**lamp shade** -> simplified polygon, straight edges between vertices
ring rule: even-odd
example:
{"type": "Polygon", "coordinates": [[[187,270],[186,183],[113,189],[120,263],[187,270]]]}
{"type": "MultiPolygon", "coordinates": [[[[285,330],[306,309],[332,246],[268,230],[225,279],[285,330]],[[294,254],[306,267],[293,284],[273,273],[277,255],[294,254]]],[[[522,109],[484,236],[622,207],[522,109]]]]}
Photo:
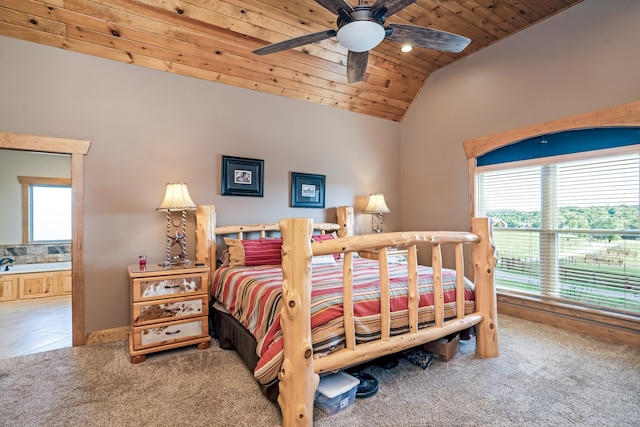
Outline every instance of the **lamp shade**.
{"type": "Polygon", "coordinates": [[[385,36],[385,30],[383,26],[374,21],[362,20],[351,22],[343,26],[338,30],[337,37],[340,44],[352,52],[364,52],[372,49],[382,42],[385,36]]]}
{"type": "Polygon", "coordinates": [[[157,211],[172,211],[195,210],[197,207],[190,197],[186,183],[172,182],[166,184],[166,192],[163,201],[157,211]]]}
{"type": "Polygon", "coordinates": [[[369,197],[368,203],[364,211],[366,213],[389,213],[390,211],[385,202],[383,194],[379,193],[380,194],[371,194],[369,197]]]}

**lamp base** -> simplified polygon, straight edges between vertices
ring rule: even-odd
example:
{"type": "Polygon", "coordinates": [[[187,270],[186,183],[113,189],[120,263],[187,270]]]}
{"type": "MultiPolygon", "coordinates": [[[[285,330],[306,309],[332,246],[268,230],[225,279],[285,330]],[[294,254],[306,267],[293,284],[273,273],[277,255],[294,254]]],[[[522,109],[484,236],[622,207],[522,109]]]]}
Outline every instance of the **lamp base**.
{"type": "Polygon", "coordinates": [[[382,233],[383,231],[383,214],[381,213],[373,213],[372,216],[372,232],[376,234],[378,233],[382,233]]]}
{"type": "Polygon", "coordinates": [[[162,265],[166,267],[173,266],[185,266],[190,264],[192,262],[188,259],[184,258],[176,258],[174,259],[168,260],[163,262],[162,265]]]}
{"type": "Polygon", "coordinates": [[[164,266],[177,265],[188,265],[190,262],[187,257],[186,244],[186,210],[183,210],[178,224],[172,222],[171,215],[171,211],[167,209],[167,235],[166,258],[168,260],[163,263],[164,266]],[[175,245],[179,245],[180,251],[173,256],[170,249],[175,245]],[[175,230],[175,235],[170,234],[172,225],[175,230]]]}

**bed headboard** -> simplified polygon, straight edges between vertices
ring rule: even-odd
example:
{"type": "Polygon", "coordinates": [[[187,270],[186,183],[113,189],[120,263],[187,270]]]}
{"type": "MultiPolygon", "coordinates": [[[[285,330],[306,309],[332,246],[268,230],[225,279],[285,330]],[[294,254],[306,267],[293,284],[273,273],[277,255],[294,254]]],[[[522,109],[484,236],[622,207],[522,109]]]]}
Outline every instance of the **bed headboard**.
{"type": "MultiPolygon", "coordinates": [[[[280,231],[280,222],[221,226],[217,226],[216,210],[214,205],[199,205],[196,211],[196,262],[210,265],[212,273],[216,269],[217,249],[217,236],[234,235],[234,238],[241,239],[245,238],[247,233],[258,233],[261,239],[266,237],[267,233],[280,231]]],[[[338,206],[336,210],[337,223],[313,223],[314,230],[322,234],[337,231],[338,237],[353,236],[354,224],[353,206],[338,206]]]]}

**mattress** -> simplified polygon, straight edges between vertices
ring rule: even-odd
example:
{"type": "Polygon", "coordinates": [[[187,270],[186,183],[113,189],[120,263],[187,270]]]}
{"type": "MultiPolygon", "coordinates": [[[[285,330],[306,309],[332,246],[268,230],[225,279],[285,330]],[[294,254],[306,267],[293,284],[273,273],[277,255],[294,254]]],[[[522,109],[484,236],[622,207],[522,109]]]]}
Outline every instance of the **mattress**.
{"type": "MultiPolygon", "coordinates": [[[[255,266],[251,267],[222,267],[216,270],[212,279],[212,297],[257,340],[256,354],[258,361],[254,371],[255,378],[264,386],[275,382],[284,356],[282,334],[280,326],[282,268],[278,266],[255,266]]],[[[312,265],[311,323],[314,357],[319,357],[345,347],[343,320],[343,260],[338,260],[335,265],[312,265]]],[[[353,289],[356,343],[364,343],[380,337],[380,311],[379,262],[354,257],[353,272],[353,289]]],[[[396,335],[408,332],[408,316],[407,265],[403,263],[389,264],[391,323],[391,334],[396,335]]],[[[418,266],[418,279],[419,305],[418,316],[419,328],[434,324],[433,298],[433,273],[430,267],[418,266]]],[[[456,317],[455,291],[456,279],[454,270],[442,269],[442,278],[445,307],[445,318],[456,317]]],[[[473,284],[465,278],[465,315],[475,311],[473,284]]]]}

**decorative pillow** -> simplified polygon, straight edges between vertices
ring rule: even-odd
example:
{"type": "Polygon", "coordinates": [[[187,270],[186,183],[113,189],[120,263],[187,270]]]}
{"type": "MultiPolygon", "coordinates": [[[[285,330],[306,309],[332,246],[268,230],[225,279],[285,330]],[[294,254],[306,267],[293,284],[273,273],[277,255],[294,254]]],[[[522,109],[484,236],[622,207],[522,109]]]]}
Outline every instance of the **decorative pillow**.
{"type": "Polygon", "coordinates": [[[244,266],[245,260],[244,254],[244,250],[242,245],[241,240],[224,237],[224,240],[227,246],[228,256],[228,266],[244,266]]]}
{"type": "MultiPolygon", "coordinates": [[[[315,242],[317,242],[334,239],[336,236],[332,233],[330,234],[321,234],[313,235],[311,239],[315,242]]],[[[340,253],[335,253],[337,254],[333,254],[333,256],[335,260],[339,260],[340,258],[340,253]]]]}
{"type": "Polygon", "coordinates": [[[244,240],[225,238],[224,239],[229,251],[229,266],[244,266],[267,265],[281,265],[281,254],[282,238],[267,238],[252,240],[244,240]]]}
{"type": "Polygon", "coordinates": [[[229,266],[230,258],[229,251],[228,247],[226,250],[225,248],[217,261],[217,267],[226,266],[224,267],[229,266]]]}

